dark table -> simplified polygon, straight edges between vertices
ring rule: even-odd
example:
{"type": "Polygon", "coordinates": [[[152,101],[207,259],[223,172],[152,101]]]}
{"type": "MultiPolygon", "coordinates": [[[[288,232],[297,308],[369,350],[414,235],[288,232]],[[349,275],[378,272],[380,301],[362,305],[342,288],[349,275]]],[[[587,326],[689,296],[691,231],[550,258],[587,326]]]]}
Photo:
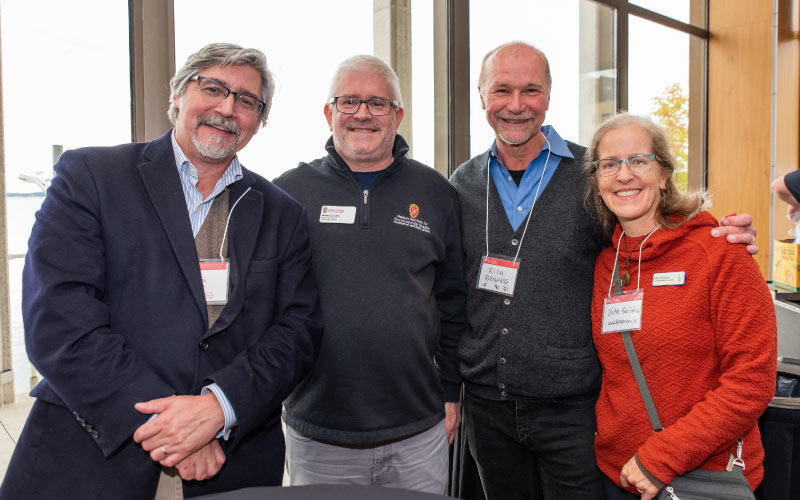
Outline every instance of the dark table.
{"type": "Polygon", "coordinates": [[[230,492],[194,497],[198,500],[324,500],[433,500],[450,498],[445,496],[418,492],[397,488],[392,488],[369,486],[341,485],[312,485],[308,486],[246,488],[230,492]]]}

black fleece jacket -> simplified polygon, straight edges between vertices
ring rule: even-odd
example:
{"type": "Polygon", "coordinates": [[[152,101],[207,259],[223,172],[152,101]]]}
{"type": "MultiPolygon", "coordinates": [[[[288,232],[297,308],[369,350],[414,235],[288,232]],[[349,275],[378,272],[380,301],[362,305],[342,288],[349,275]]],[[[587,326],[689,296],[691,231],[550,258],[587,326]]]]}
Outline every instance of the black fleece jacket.
{"type": "Polygon", "coordinates": [[[459,401],[460,382],[457,353],[460,338],[467,327],[463,254],[461,245],[459,204],[455,190],[440,173],[407,157],[408,145],[397,135],[393,150],[394,162],[380,174],[369,190],[363,190],[334,148],[332,138],[326,145],[328,155],[309,164],[304,163],[276,179],[274,183],[301,202],[308,211],[313,268],[320,288],[325,330],[319,354],[311,373],[285,402],[284,421],[302,434],[326,441],[358,445],[391,441],[426,430],[444,418],[444,401],[459,401]],[[354,223],[321,223],[320,217],[329,207],[355,207],[354,223]]]}

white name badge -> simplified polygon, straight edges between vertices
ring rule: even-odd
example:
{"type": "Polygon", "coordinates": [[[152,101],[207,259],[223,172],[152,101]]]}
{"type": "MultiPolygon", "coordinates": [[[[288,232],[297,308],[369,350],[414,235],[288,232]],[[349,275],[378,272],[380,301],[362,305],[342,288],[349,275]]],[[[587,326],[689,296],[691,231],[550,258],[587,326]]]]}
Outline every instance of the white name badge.
{"type": "Polygon", "coordinates": [[[643,290],[624,292],[621,296],[611,297],[606,297],[604,301],[602,333],[612,333],[626,331],[633,331],[641,329],[641,324],[643,297],[643,290]]]}
{"type": "Polygon", "coordinates": [[[324,223],[354,224],[356,213],[356,206],[330,206],[326,205],[321,207],[319,222],[324,223]]]}
{"type": "Polygon", "coordinates": [[[685,271],[679,271],[677,272],[655,273],[653,276],[652,285],[653,287],[666,286],[679,286],[685,284],[685,271]]]}
{"type": "Polygon", "coordinates": [[[202,259],[200,262],[200,268],[205,297],[208,305],[222,305],[226,304],[228,299],[229,279],[229,263],[227,259],[223,260],[215,259],[202,259]]]}
{"type": "Polygon", "coordinates": [[[509,296],[513,296],[514,289],[520,262],[501,258],[484,256],[482,261],[478,279],[477,288],[483,290],[509,296]]]}

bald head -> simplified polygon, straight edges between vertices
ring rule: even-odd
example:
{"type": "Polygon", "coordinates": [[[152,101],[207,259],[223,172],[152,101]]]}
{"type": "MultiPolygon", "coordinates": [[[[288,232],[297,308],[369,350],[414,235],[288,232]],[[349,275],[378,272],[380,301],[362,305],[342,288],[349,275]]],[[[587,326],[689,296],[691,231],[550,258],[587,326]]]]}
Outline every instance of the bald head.
{"type": "Polygon", "coordinates": [[[538,58],[544,66],[544,72],[549,93],[552,83],[549,63],[544,53],[534,46],[525,42],[517,41],[513,41],[501,45],[493,49],[486,54],[483,59],[479,76],[478,85],[480,89],[485,89],[492,73],[495,59],[501,52],[505,55],[511,56],[519,60],[520,64],[530,64],[530,58],[538,58]]]}

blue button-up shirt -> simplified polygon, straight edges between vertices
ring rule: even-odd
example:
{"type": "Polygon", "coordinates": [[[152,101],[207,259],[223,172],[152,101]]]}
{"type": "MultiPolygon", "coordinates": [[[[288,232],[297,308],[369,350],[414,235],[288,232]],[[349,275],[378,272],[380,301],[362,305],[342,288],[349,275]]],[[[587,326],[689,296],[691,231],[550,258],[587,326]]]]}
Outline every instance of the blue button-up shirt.
{"type": "Polygon", "coordinates": [[[511,226],[516,231],[523,222],[533,206],[537,190],[539,198],[558,167],[561,158],[574,158],[566,143],[559,135],[551,125],[541,126],[541,131],[549,142],[549,148],[546,142],[539,155],[530,162],[518,187],[507,169],[499,160],[497,156],[497,145],[495,140],[490,149],[490,171],[511,226]],[[549,151],[550,157],[543,177],[542,174],[549,151]]]}

